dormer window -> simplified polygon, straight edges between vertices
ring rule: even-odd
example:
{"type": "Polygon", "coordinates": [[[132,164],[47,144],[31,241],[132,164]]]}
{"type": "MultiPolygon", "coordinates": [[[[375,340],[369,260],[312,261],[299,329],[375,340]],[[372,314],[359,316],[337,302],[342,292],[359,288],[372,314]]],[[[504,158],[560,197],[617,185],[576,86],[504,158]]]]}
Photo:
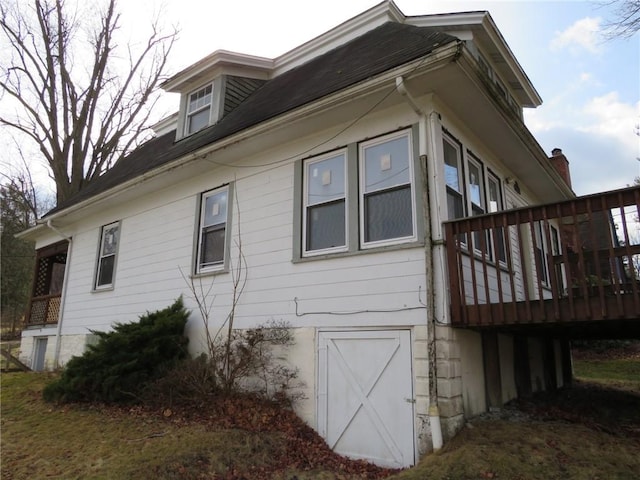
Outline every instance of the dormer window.
{"type": "Polygon", "coordinates": [[[186,135],[189,135],[209,126],[211,111],[213,85],[209,85],[189,95],[186,124],[186,135]]]}

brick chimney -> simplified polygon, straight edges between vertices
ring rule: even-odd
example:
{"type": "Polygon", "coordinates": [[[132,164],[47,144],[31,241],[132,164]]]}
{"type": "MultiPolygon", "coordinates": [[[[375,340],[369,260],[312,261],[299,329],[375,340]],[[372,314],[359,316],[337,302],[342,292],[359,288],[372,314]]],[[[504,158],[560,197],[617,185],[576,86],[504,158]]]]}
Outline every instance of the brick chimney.
{"type": "Polygon", "coordinates": [[[549,159],[552,165],[560,175],[568,186],[572,189],[572,186],[570,174],[569,163],[566,157],[562,152],[561,148],[554,148],[552,151],[552,155],[549,159]]]}

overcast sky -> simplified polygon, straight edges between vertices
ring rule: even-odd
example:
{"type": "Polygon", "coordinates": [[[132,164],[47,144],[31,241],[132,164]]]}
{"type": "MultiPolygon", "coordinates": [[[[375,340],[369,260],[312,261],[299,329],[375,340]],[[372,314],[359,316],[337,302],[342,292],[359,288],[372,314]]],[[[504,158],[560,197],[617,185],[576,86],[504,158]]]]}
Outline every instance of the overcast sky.
{"type": "MultiPolygon", "coordinates": [[[[574,189],[579,195],[628,186],[640,173],[640,138],[635,132],[640,119],[640,38],[638,34],[629,39],[604,40],[603,32],[606,21],[611,18],[611,8],[594,1],[526,1],[514,0],[494,1],[472,0],[463,1],[397,0],[396,5],[407,15],[477,10],[488,10],[513,52],[542,98],[544,104],[536,109],[525,109],[525,121],[548,155],[555,146],[561,148],[570,162],[574,189]]],[[[170,73],[175,73],[217,49],[273,58],[286,52],[377,4],[379,0],[326,0],[318,1],[268,0],[120,0],[120,7],[124,12],[124,25],[139,30],[161,6],[165,23],[178,25],[182,32],[170,58],[170,73]]]]}

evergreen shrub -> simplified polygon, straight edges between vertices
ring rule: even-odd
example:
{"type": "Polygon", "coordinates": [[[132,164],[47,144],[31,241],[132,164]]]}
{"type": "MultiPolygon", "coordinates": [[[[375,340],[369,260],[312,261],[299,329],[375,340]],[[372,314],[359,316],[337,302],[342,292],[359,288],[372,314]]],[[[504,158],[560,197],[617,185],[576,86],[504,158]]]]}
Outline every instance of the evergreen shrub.
{"type": "Polygon", "coordinates": [[[82,356],[74,357],[68,362],[59,379],[45,387],[43,394],[46,401],[72,402],[83,402],[127,403],[139,401],[142,390],[147,384],[162,376],[178,362],[187,356],[186,347],[188,340],[184,335],[184,328],[189,315],[180,296],[171,307],[142,315],[137,323],[116,323],[112,332],[94,332],[98,337],[98,342],[88,348],[82,356]]]}

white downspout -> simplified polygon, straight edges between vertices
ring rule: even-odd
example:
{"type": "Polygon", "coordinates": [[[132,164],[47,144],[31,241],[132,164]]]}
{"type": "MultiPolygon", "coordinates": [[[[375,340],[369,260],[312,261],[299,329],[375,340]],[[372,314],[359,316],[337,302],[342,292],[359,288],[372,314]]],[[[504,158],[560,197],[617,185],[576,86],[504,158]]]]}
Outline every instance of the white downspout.
{"type": "Polygon", "coordinates": [[[441,282],[436,288],[437,277],[435,270],[437,265],[435,247],[442,242],[442,230],[439,223],[440,217],[437,207],[435,185],[430,183],[430,179],[437,180],[436,171],[434,167],[435,151],[434,144],[429,153],[428,130],[435,112],[430,112],[428,120],[426,114],[406,88],[404,84],[404,80],[400,75],[396,80],[396,88],[419,117],[419,125],[418,132],[420,161],[423,185],[423,194],[422,203],[424,212],[429,212],[429,220],[425,222],[425,251],[426,261],[425,265],[427,282],[426,289],[430,312],[430,324],[427,330],[427,338],[429,365],[429,405],[428,412],[430,423],[433,451],[439,451],[443,445],[443,438],[438,403],[437,380],[436,347],[435,331],[438,309],[437,305],[443,295],[441,282]]]}
{"type": "Polygon", "coordinates": [[[62,323],[68,283],[69,267],[69,261],[71,257],[72,249],[72,238],[67,236],[52,224],[52,219],[47,219],[46,226],[68,242],[67,259],[63,280],[63,285],[61,295],[61,300],[58,318],[55,338],[54,359],[53,364],[55,369],[59,369],[59,361],[61,346],[61,337],[62,323]]]}

